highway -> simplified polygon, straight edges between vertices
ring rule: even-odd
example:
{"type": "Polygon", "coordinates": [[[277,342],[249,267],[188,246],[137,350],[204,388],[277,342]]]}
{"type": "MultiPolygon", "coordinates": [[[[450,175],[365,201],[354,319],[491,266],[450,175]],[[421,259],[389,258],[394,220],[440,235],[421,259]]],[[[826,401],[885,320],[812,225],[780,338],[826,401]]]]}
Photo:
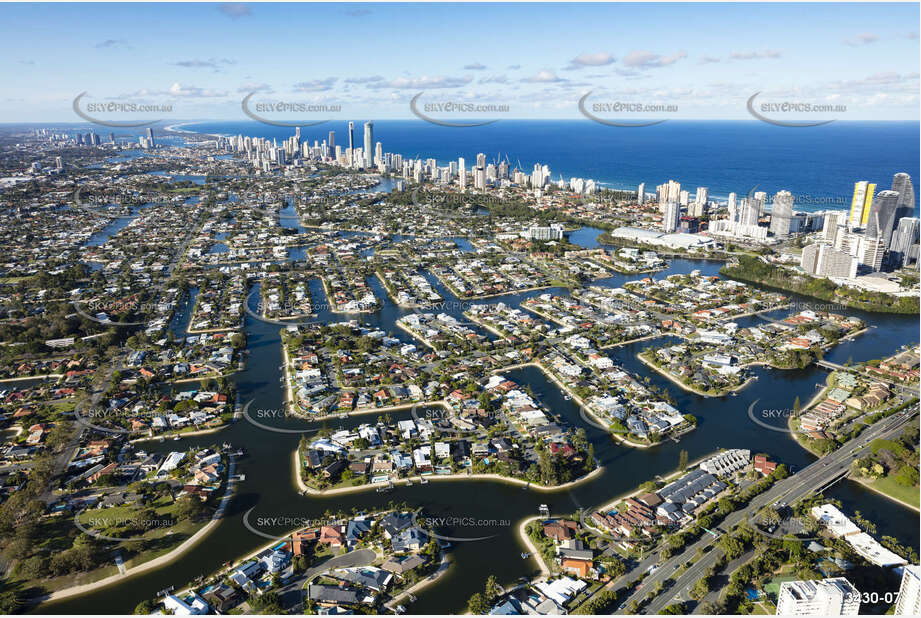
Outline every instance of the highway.
{"type": "MultiPolygon", "coordinates": [[[[728,531],[747,519],[753,517],[763,506],[778,503],[791,504],[807,496],[818,492],[848,472],[852,462],[862,455],[862,450],[871,440],[894,436],[911,418],[918,409],[907,409],[889,417],[882,419],[867,429],[858,437],[785,479],[778,482],[767,491],[754,498],[749,505],[726,516],[719,528],[728,531]]],[[[682,565],[688,562],[694,563],[668,588],[658,595],[641,613],[658,614],[680,594],[683,598],[687,598],[687,592],[715,563],[723,551],[713,546],[718,538],[706,533],[699,539],[685,548],[683,552],[666,560],[659,568],[645,578],[639,588],[623,600],[616,613],[623,613],[631,602],[641,600],[659,583],[663,583],[682,565]],[[698,550],[704,550],[709,547],[709,551],[701,559],[696,560],[698,550]]],[[[646,558],[618,581],[630,582],[657,563],[659,556],[655,553],[646,558]]]]}

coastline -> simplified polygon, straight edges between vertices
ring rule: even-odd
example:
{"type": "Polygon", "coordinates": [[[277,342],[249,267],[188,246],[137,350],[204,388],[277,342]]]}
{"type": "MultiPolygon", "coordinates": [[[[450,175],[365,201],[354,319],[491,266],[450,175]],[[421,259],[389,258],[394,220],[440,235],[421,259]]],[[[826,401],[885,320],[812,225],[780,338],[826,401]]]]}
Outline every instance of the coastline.
{"type": "Polygon", "coordinates": [[[452,563],[448,558],[448,554],[445,550],[441,550],[441,560],[437,570],[432,574],[403,591],[383,605],[388,609],[394,610],[394,607],[400,603],[404,598],[437,582],[448,570],[452,563]]]}
{"type": "Polygon", "coordinates": [[[118,573],[95,582],[73,586],[52,592],[36,598],[36,606],[43,603],[61,600],[80,595],[115,584],[120,583],[128,578],[167,566],[199,544],[206,537],[219,525],[224,515],[224,510],[235,492],[235,482],[231,479],[235,468],[235,463],[232,458],[228,469],[227,488],[214,514],[208,522],[194,534],[174,549],[162,555],[128,569],[123,573],[118,573]]]}
{"type": "MultiPolygon", "coordinates": [[[[547,567],[539,551],[534,545],[527,533],[526,528],[529,523],[545,519],[542,515],[527,517],[519,522],[518,531],[519,538],[540,568],[540,574],[531,578],[531,582],[543,577],[548,577],[552,575],[552,571],[547,567]]],[[[596,508],[584,510],[583,514],[587,512],[595,512],[609,509],[625,499],[644,493],[643,489],[638,487],[612,499],[608,502],[596,508]]],[[[705,455],[688,464],[684,470],[678,469],[663,477],[662,481],[667,482],[679,477],[687,471],[718,454],[719,450],[715,452],[705,455]]],[[[608,534],[586,523],[583,516],[583,521],[579,521],[584,527],[603,535],[608,534]]]]}
{"type": "MultiPolygon", "coordinates": [[[[724,396],[720,394],[711,395],[683,383],[669,373],[663,370],[644,358],[638,353],[635,357],[646,366],[667,379],[683,390],[693,393],[702,397],[714,398],[724,396]]],[[[749,379],[734,390],[744,387],[752,379],[749,379]]],[[[725,394],[732,392],[732,390],[728,390],[725,394]]]]}
{"type": "MultiPolygon", "coordinates": [[[[604,420],[600,418],[587,406],[583,400],[560,381],[538,361],[530,361],[500,368],[492,369],[489,373],[499,373],[531,366],[538,368],[542,373],[546,377],[551,381],[566,394],[570,396],[580,407],[580,408],[590,416],[600,425],[605,425],[604,420]]],[[[651,448],[662,443],[646,444],[634,442],[607,428],[609,435],[615,440],[623,444],[636,448],[651,448]]]]}
{"type": "MultiPolygon", "coordinates": [[[[916,512],[921,513],[921,507],[911,504],[891,495],[873,484],[874,483],[865,479],[858,478],[848,474],[847,479],[858,483],[867,489],[881,496],[916,512]]],[[[787,421],[787,426],[791,433],[795,442],[802,448],[814,456],[819,457],[823,457],[801,439],[804,433],[793,429],[792,424],[794,417],[789,417],[787,421]]],[[[814,406],[818,399],[828,391],[829,387],[827,386],[818,392],[803,410],[804,412],[814,406]]]]}
{"type": "Polygon", "coordinates": [[[548,577],[553,573],[546,565],[538,549],[532,542],[527,533],[526,528],[529,523],[543,519],[543,516],[531,516],[520,521],[518,528],[518,535],[521,541],[523,542],[531,556],[535,561],[541,571],[539,575],[531,579],[532,582],[539,577],[548,577]]]}
{"type": "Polygon", "coordinates": [[[566,490],[589,481],[603,472],[605,466],[598,466],[591,472],[566,483],[554,486],[548,486],[519,479],[508,477],[493,473],[461,474],[438,475],[434,474],[422,476],[418,474],[405,478],[393,480],[388,484],[374,484],[368,483],[356,486],[322,490],[317,490],[306,485],[300,475],[301,461],[299,449],[295,449],[292,457],[296,484],[302,495],[326,496],[365,492],[383,487],[394,486],[407,486],[411,480],[413,486],[424,478],[428,481],[487,481],[500,482],[515,485],[545,493],[550,493],[566,490]]]}

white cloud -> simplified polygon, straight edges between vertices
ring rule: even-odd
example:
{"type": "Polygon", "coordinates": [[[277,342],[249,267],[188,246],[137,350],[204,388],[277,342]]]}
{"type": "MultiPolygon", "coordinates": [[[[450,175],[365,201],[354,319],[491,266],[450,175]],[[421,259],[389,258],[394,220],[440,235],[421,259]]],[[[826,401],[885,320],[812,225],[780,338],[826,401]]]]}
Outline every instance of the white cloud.
{"type": "Polygon", "coordinates": [[[338,78],[332,77],[322,79],[316,79],[307,81],[299,82],[293,85],[293,90],[297,92],[320,92],[330,90],[336,82],[338,78]]]}
{"type": "Polygon", "coordinates": [[[615,58],[611,54],[604,52],[596,53],[584,53],[579,55],[572,59],[566,69],[569,70],[576,70],[588,67],[602,66],[609,65],[615,62],[615,58]]]}
{"type": "Polygon", "coordinates": [[[566,80],[557,76],[553,71],[547,70],[542,70],[532,76],[524,78],[521,81],[532,83],[553,83],[564,82],[566,80]]]}
{"type": "Polygon", "coordinates": [[[345,83],[352,84],[365,84],[383,81],[385,77],[378,75],[372,76],[347,78],[343,80],[345,83]]]}
{"type": "Polygon", "coordinates": [[[207,60],[195,59],[180,61],[172,63],[173,65],[188,68],[208,68],[217,69],[224,65],[231,65],[236,64],[235,60],[224,58],[217,59],[213,58],[207,60]]]}
{"type": "Polygon", "coordinates": [[[191,86],[182,86],[179,82],[175,82],[167,91],[170,96],[189,98],[206,98],[223,97],[228,96],[226,92],[219,91],[191,86]]]}
{"type": "Polygon", "coordinates": [[[664,56],[646,51],[637,50],[629,53],[623,60],[623,64],[630,67],[644,69],[664,67],[673,64],[679,60],[687,57],[686,51],[679,51],[668,56],[664,56]]]}
{"type": "Polygon", "coordinates": [[[274,93],[274,89],[266,83],[245,83],[238,88],[236,92],[243,93],[253,93],[251,92],[271,94],[274,93]]]}
{"type": "Polygon", "coordinates": [[[381,89],[389,88],[400,89],[423,89],[456,88],[469,84],[473,78],[469,76],[462,77],[426,76],[416,78],[402,77],[387,81],[370,84],[368,88],[381,89]]]}
{"type": "Polygon", "coordinates": [[[759,51],[755,50],[756,51],[734,51],[730,53],[730,59],[737,60],[768,59],[774,59],[779,58],[783,55],[780,51],[774,50],[763,50],[759,51]]]}
{"type": "Polygon", "coordinates": [[[233,19],[249,16],[253,13],[248,5],[241,3],[223,3],[218,5],[218,10],[227,16],[233,19]]]}
{"type": "Polygon", "coordinates": [[[846,45],[855,47],[874,43],[879,40],[879,36],[871,33],[861,33],[849,39],[846,39],[842,42],[846,45]]]}

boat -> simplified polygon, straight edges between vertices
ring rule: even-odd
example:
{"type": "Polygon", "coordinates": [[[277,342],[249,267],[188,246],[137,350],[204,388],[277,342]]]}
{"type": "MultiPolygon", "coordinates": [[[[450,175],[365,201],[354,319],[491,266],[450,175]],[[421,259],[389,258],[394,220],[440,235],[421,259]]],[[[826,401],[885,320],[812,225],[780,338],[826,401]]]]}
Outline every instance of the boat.
{"type": "Polygon", "coordinates": [[[173,441],[177,441],[181,439],[178,435],[173,438],[173,441]]]}
{"type": "Polygon", "coordinates": [[[407,479],[407,481],[406,485],[408,486],[412,486],[413,484],[412,480],[411,479],[407,479]]]}
{"type": "Polygon", "coordinates": [[[530,554],[525,552],[522,552],[520,555],[522,559],[526,559],[530,557],[530,554]]]}
{"type": "Polygon", "coordinates": [[[429,481],[424,477],[421,477],[420,482],[420,483],[424,485],[424,484],[428,484],[429,481]]]}
{"type": "Polygon", "coordinates": [[[568,401],[572,400],[572,397],[570,395],[566,395],[565,394],[564,399],[568,401]]]}

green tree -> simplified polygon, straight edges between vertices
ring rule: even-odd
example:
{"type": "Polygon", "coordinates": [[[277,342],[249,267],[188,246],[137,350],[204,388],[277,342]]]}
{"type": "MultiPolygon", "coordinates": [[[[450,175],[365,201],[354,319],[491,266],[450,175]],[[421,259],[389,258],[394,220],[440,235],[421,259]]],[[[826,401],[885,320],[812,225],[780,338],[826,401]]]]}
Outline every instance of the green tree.
{"type": "Polygon", "coordinates": [[[686,615],[685,607],[684,603],[676,603],[666,607],[661,611],[662,615],[686,615]]]}
{"type": "Polygon", "coordinates": [[[475,593],[469,598],[467,605],[467,612],[476,615],[484,615],[489,611],[490,607],[486,599],[482,593],[475,593]]]}
{"type": "Polygon", "coordinates": [[[497,597],[498,592],[502,590],[498,583],[497,579],[494,575],[490,575],[487,579],[485,586],[484,596],[486,601],[490,606],[494,604],[497,597]]]}
{"type": "Polygon", "coordinates": [[[154,607],[153,603],[149,600],[144,600],[136,605],[133,613],[136,615],[149,615],[153,613],[154,607]]]}

